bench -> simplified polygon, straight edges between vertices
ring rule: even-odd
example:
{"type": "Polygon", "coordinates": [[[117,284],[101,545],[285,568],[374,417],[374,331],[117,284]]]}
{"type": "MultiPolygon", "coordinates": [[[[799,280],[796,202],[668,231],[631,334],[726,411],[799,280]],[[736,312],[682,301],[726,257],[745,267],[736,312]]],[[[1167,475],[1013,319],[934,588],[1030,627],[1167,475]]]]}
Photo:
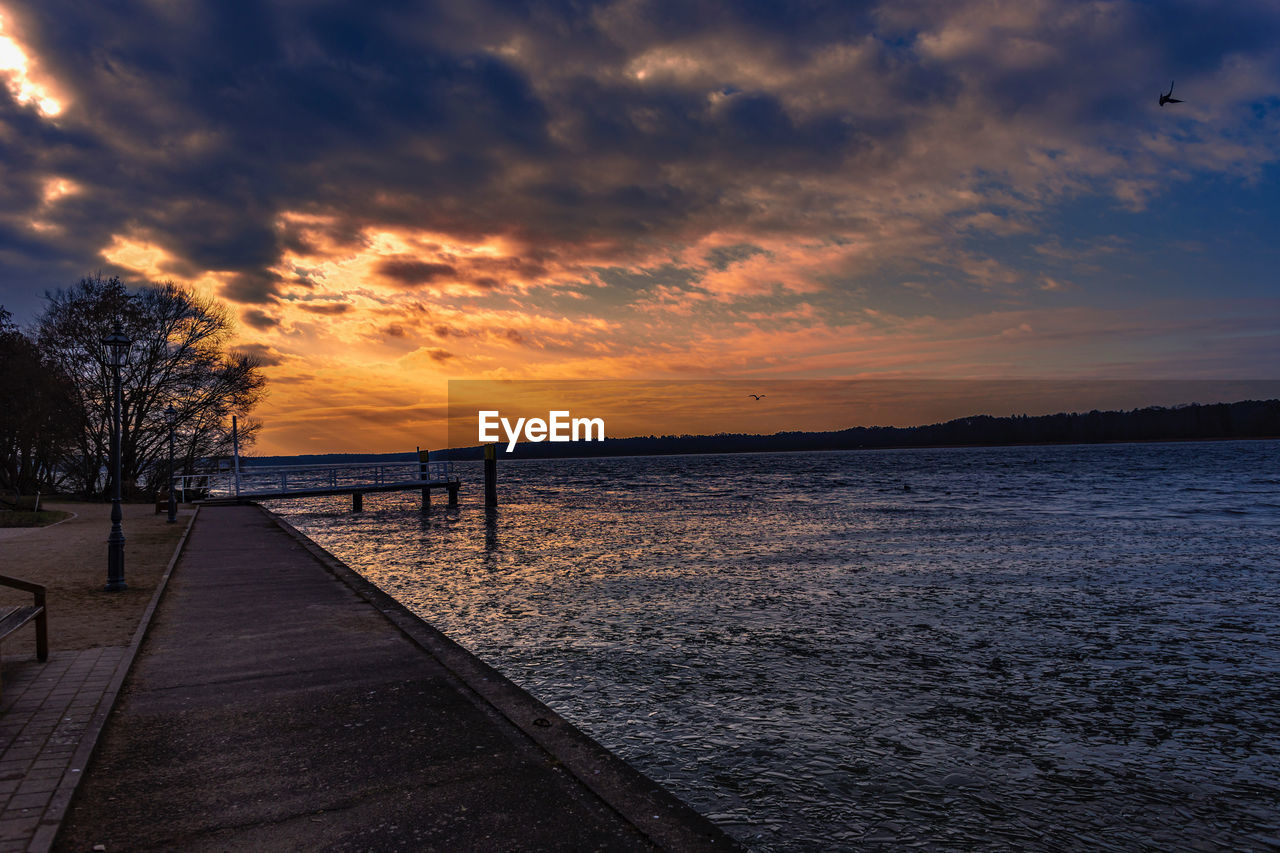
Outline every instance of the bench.
{"type": "Polygon", "coordinates": [[[0,586],[8,587],[33,593],[33,604],[4,608],[0,606],[0,642],[16,630],[34,619],[35,623],[37,656],[39,661],[48,661],[48,649],[46,599],[46,590],[44,586],[8,576],[0,575],[0,586]]]}

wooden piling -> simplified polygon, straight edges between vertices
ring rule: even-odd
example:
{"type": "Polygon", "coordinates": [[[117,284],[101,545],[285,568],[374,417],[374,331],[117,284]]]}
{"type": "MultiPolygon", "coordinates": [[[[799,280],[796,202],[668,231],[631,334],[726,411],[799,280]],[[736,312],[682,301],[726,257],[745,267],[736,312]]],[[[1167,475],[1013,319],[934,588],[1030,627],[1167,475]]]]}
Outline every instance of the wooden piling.
{"type": "Polygon", "coordinates": [[[496,482],[496,454],[497,448],[495,444],[487,444],[484,449],[485,507],[494,507],[498,506],[496,482]]]}
{"type": "MultiPolygon", "coordinates": [[[[425,451],[417,447],[418,461],[418,469],[419,479],[425,481],[429,479],[429,450],[425,451]]],[[[431,500],[430,495],[430,487],[423,487],[421,490],[421,513],[429,513],[431,500]]]]}
{"type": "Polygon", "coordinates": [[[363,509],[363,493],[359,491],[352,491],[352,512],[361,512],[363,509]]]}

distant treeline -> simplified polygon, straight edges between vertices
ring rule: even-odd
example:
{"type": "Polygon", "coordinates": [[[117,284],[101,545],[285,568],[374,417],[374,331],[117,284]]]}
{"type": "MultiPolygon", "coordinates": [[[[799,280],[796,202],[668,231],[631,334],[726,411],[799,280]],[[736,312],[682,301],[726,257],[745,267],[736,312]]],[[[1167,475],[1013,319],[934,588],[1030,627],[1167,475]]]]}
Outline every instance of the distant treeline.
{"type": "MultiPolygon", "coordinates": [[[[792,431],[766,435],[751,434],[673,435],[608,439],[604,442],[520,443],[510,458],[552,458],[711,453],[772,452],[927,447],[1232,439],[1280,437],[1280,399],[1204,405],[1192,404],[1169,408],[1151,407],[1126,411],[1096,411],[1036,416],[997,417],[980,415],[916,427],[860,427],[824,432],[792,431]]],[[[479,459],[482,452],[479,446],[434,452],[432,459],[479,459]]]]}
{"type": "MultiPolygon", "coordinates": [[[[1196,404],[1117,411],[1002,417],[978,415],[920,427],[857,427],[836,431],[795,431],[766,435],[749,434],[675,435],[608,439],[604,442],[520,443],[513,454],[501,453],[502,458],[551,458],[677,454],[907,448],[911,447],[1206,440],[1280,437],[1280,399],[1205,405],[1196,404]]],[[[343,453],[253,457],[244,461],[251,465],[326,465],[416,461],[417,454],[413,451],[384,454],[343,453]]],[[[432,451],[432,460],[465,460],[482,458],[481,446],[432,451]]]]}

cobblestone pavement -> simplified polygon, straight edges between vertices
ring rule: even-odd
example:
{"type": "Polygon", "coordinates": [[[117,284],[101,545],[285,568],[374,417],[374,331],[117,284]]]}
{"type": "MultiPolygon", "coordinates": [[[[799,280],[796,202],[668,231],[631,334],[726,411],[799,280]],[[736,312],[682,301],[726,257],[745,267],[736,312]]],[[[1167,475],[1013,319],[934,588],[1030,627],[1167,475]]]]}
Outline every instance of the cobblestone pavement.
{"type": "Polygon", "coordinates": [[[116,677],[128,651],[127,646],[52,653],[47,663],[19,659],[5,664],[0,709],[0,851],[46,851],[50,847],[94,744],[86,735],[97,730],[109,709],[120,680],[116,677]]]}

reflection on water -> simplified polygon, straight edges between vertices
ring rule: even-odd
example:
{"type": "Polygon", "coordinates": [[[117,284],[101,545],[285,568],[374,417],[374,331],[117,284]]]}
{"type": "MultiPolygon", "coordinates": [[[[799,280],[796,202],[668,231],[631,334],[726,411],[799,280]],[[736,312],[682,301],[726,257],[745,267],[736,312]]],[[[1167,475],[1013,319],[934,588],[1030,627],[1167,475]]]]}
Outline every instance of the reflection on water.
{"type": "Polygon", "coordinates": [[[342,497],[272,505],[309,535],[642,770],[758,850],[875,849],[1273,849],[1280,829],[1280,494],[1280,443],[1235,443],[938,450],[530,462],[502,466],[503,506],[488,515],[479,504],[479,471],[464,471],[463,506],[421,519],[414,494],[369,496],[364,515],[351,515],[342,497]]]}

